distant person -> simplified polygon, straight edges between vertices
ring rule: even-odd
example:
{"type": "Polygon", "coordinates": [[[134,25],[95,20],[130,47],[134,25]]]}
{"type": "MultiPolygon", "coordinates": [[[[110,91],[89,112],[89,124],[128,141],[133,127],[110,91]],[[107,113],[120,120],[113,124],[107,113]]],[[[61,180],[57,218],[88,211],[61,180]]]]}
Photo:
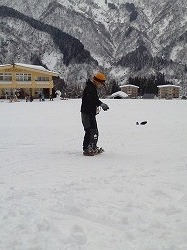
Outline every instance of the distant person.
{"type": "Polygon", "coordinates": [[[14,98],[13,99],[13,94],[11,92],[9,102],[13,102],[14,98]]]}
{"type": "Polygon", "coordinates": [[[14,96],[14,101],[17,102],[18,102],[18,98],[16,94],[14,96]]]}
{"type": "Polygon", "coordinates": [[[42,101],[42,93],[39,93],[39,101],[42,101]]]}
{"type": "Polygon", "coordinates": [[[28,93],[25,97],[25,101],[28,102],[29,101],[29,97],[28,93]]]}
{"type": "Polygon", "coordinates": [[[53,94],[50,94],[49,99],[51,101],[53,101],[53,94]]]}
{"type": "Polygon", "coordinates": [[[84,129],[85,133],[83,143],[83,154],[88,156],[92,156],[96,154],[100,153],[104,151],[102,148],[98,148],[97,146],[98,138],[98,134],[99,136],[96,118],[96,111],[99,106],[105,111],[109,109],[108,105],[100,101],[98,96],[97,89],[98,89],[105,85],[106,78],[104,74],[102,73],[97,73],[87,80],[85,89],[84,89],[82,98],[81,111],[82,122],[84,129]]]}
{"type": "Polygon", "coordinates": [[[30,102],[32,102],[34,98],[33,99],[32,93],[29,97],[30,102]]]}
{"type": "Polygon", "coordinates": [[[42,101],[45,101],[44,93],[42,93],[42,101]]]}

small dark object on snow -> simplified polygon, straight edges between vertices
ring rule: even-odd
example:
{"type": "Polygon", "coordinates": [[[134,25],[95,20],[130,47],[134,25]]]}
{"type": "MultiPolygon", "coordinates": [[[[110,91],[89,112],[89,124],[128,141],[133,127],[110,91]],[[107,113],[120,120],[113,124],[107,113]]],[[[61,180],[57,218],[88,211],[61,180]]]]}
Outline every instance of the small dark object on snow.
{"type": "Polygon", "coordinates": [[[143,125],[147,124],[147,121],[144,121],[140,123],[138,122],[136,122],[136,125],[143,125]]]}
{"type": "Polygon", "coordinates": [[[147,121],[144,121],[140,123],[140,125],[144,125],[147,124],[147,121]]]}

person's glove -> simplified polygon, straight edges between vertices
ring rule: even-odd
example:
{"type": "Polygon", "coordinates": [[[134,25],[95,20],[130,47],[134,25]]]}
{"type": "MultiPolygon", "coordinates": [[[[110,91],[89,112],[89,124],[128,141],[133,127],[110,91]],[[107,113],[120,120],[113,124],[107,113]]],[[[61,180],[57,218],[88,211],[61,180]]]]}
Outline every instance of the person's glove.
{"type": "Polygon", "coordinates": [[[102,104],[100,105],[103,110],[106,111],[109,109],[108,105],[104,103],[100,103],[102,104]]]}

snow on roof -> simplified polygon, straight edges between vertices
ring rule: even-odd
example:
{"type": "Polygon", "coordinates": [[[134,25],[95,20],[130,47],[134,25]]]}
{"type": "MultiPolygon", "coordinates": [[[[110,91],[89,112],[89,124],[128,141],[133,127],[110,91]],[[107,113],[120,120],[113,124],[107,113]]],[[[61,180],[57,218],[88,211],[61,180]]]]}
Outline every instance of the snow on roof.
{"type": "Polygon", "coordinates": [[[12,64],[7,64],[3,65],[0,65],[0,67],[12,66],[10,65],[12,64]]]}
{"type": "MultiPolygon", "coordinates": [[[[21,63],[14,63],[15,66],[16,65],[17,66],[29,68],[37,70],[44,71],[50,73],[59,74],[56,72],[48,70],[42,66],[38,65],[25,64],[21,63]]],[[[13,64],[6,64],[4,65],[0,65],[0,67],[5,67],[13,65],[13,64]]]]}
{"type": "Polygon", "coordinates": [[[37,65],[26,64],[20,63],[15,63],[15,65],[23,67],[27,67],[39,70],[48,71],[50,70],[45,69],[43,66],[37,65]]]}
{"type": "Polygon", "coordinates": [[[181,88],[181,86],[173,85],[159,85],[156,87],[161,88],[168,87],[172,87],[181,88]]]}
{"type": "Polygon", "coordinates": [[[15,63],[15,65],[23,67],[31,68],[37,70],[48,72],[57,74],[57,72],[55,72],[48,70],[42,66],[38,65],[25,64],[19,63],[15,63]]]}
{"type": "Polygon", "coordinates": [[[129,84],[125,84],[125,85],[120,86],[120,88],[127,87],[131,87],[140,88],[138,86],[129,84]]]}
{"type": "Polygon", "coordinates": [[[129,97],[128,96],[125,92],[121,91],[118,91],[114,93],[110,96],[111,98],[114,97],[119,96],[123,98],[129,97]]]}

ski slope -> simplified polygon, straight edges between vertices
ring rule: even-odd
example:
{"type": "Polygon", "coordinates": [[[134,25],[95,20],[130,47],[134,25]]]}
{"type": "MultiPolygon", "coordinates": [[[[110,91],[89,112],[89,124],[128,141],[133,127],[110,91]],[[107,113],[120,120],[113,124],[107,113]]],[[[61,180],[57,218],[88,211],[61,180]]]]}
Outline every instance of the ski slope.
{"type": "Polygon", "coordinates": [[[82,156],[82,141],[84,134],[80,118],[80,108],[81,100],[60,100],[40,102],[36,100],[30,103],[22,101],[17,103],[0,102],[0,212],[0,250],[7,250],[169,250],[187,250],[187,118],[187,100],[103,100],[111,107],[108,112],[101,111],[97,117],[100,134],[98,146],[102,146],[106,150],[103,154],[92,157],[82,156]],[[145,126],[137,126],[135,122],[148,121],[145,126]]]}

